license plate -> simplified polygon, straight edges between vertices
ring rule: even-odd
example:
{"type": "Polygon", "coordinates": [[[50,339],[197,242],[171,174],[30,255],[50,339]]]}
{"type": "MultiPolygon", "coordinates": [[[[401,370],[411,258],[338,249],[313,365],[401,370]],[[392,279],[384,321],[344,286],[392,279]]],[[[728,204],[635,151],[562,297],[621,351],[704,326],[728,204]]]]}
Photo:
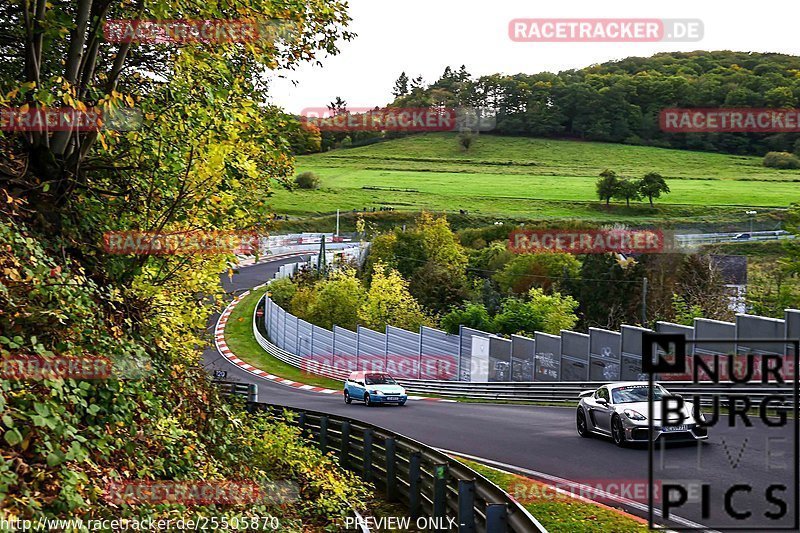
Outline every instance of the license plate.
{"type": "Polygon", "coordinates": [[[688,431],[688,426],[686,425],[677,425],[673,426],[666,426],[662,427],[662,432],[679,432],[688,431]]]}
{"type": "Polygon", "coordinates": [[[386,399],[389,401],[399,401],[399,397],[395,396],[390,396],[386,399]]]}

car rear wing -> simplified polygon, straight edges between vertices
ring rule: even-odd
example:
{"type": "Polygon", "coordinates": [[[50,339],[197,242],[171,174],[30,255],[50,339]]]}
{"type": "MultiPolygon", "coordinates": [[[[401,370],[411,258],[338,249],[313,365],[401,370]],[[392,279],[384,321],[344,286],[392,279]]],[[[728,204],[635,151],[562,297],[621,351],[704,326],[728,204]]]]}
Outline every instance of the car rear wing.
{"type": "Polygon", "coordinates": [[[579,393],[579,397],[582,398],[590,396],[594,394],[595,392],[595,390],[587,390],[579,393]]]}

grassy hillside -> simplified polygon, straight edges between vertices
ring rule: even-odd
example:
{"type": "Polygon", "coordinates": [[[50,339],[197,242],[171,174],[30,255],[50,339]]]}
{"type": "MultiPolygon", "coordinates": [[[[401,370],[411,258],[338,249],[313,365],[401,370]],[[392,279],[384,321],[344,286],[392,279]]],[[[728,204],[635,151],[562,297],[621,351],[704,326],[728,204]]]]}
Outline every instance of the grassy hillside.
{"type": "Polygon", "coordinates": [[[598,220],[637,218],[652,220],[701,219],[729,215],[741,218],[743,208],[755,207],[765,209],[786,207],[791,201],[800,201],[800,172],[763,168],[760,158],[614,144],[504,137],[481,135],[467,153],[458,146],[455,134],[439,133],[418,135],[358,148],[339,150],[297,158],[297,171],[315,171],[322,177],[322,188],[315,191],[276,191],[271,201],[277,212],[298,215],[329,213],[338,209],[348,210],[389,204],[400,210],[468,210],[477,214],[498,214],[529,218],[584,218],[598,220]],[[654,210],[644,201],[627,208],[619,202],[609,210],[595,199],[595,182],[599,173],[608,167],[627,177],[638,178],[651,170],[666,176],[672,193],[658,202],[654,210]]]}

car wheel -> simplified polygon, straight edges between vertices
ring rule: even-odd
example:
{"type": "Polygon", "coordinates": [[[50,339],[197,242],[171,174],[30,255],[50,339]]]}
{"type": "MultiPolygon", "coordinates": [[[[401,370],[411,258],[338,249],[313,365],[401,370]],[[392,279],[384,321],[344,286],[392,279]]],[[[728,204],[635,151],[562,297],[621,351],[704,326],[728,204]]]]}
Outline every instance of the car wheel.
{"type": "Polygon", "coordinates": [[[406,401],[401,401],[399,404],[399,406],[404,406],[406,405],[406,401]]]}
{"type": "Polygon", "coordinates": [[[364,402],[367,407],[372,407],[373,405],[371,402],[370,396],[369,394],[365,394],[364,398],[364,402]]]}
{"type": "Polygon", "coordinates": [[[348,391],[345,390],[344,393],[344,400],[347,405],[351,404],[352,400],[349,395],[348,391]]]}
{"type": "Polygon", "coordinates": [[[591,433],[588,429],[587,423],[584,411],[583,409],[579,407],[577,413],[576,421],[577,429],[578,434],[582,437],[587,438],[591,437],[591,433]]]}
{"type": "Polygon", "coordinates": [[[623,426],[621,420],[619,416],[615,415],[612,420],[611,429],[612,437],[616,445],[622,447],[626,445],[626,440],[623,426]]]}

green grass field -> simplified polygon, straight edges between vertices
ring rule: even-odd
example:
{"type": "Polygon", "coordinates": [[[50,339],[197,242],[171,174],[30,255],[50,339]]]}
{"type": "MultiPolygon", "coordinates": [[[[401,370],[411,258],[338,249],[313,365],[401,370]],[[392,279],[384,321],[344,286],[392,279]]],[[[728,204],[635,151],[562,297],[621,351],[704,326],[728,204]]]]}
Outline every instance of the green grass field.
{"type": "Polygon", "coordinates": [[[561,495],[556,495],[554,489],[548,488],[543,484],[521,476],[504,472],[476,462],[457,457],[455,458],[481,474],[517,499],[551,533],[571,533],[605,531],[621,533],[647,531],[646,523],[611,507],[591,503],[561,495]]]}
{"type": "Polygon", "coordinates": [[[601,221],[637,219],[643,221],[670,220],[707,220],[733,214],[740,217],[742,209],[759,208],[761,212],[784,208],[794,201],[800,201],[800,172],[769,169],[762,166],[761,158],[623,145],[481,135],[467,153],[458,146],[455,134],[438,133],[418,135],[357,148],[338,150],[297,158],[297,171],[314,171],[323,179],[320,190],[291,192],[281,189],[275,191],[271,203],[278,213],[306,216],[385,205],[401,210],[457,211],[464,209],[476,214],[535,219],[558,218],[583,218],[601,221]],[[645,202],[637,202],[629,208],[617,200],[609,210],[596,199],[595,182],[599,173],[608,167],[621,175],[638,179],[651,170],[667,177],[672,193],[657,202],[655,210],[645,202]]]}

